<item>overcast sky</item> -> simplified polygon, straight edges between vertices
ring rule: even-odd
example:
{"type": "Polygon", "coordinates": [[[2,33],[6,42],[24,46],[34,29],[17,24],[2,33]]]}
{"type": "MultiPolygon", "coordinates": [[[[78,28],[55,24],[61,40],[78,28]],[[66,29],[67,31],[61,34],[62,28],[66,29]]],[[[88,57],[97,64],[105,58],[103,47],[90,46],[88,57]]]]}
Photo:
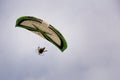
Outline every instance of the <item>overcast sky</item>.
{"type": "Polygon", "coordinates": [[[120,0],[0,0],[0,25],[1,23],[0,30],[0,80],[119,80],[120,78],[120,0]],[[44,20],[51,24],[57,29],[61,32],[66,39],[68,44],[68,47],[63,53],[57,48],[52,44],[44,39],[35,34],[31,33],[31,32],[21,28],[15,28],[16,19],[22,16],[33,16],[44,20]],[[48,51],[42,56],[38,55],[36,50],[38,46],[42,47],[46,47],[48,51]]]}

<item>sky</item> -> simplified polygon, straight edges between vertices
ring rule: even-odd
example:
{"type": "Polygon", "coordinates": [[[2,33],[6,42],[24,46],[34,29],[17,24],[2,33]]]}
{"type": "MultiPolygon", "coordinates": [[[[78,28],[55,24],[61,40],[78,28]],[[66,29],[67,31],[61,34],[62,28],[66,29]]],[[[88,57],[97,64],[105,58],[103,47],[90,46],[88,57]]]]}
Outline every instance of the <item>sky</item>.
{"type": "Polygon", "coordinates": [[[119,73],[120,75],[120,17],[120,0],[0,0],[0,25],[1,23],[0,30],[0,80],[119,80],[120,78],[119,73]],[[51,24],[62,33],[66,40],[69,47],[63,52],[62,52],[52,44],[46,40],[31,32],[24,29],[15,27],[17,17],[18,18],[22,16],[33,16],[42,19],[51,24]],[[36,50],[38,46],[42,47],[46,47],[48,51],[42,56],[38,55],[37,50],[36,50]]]}

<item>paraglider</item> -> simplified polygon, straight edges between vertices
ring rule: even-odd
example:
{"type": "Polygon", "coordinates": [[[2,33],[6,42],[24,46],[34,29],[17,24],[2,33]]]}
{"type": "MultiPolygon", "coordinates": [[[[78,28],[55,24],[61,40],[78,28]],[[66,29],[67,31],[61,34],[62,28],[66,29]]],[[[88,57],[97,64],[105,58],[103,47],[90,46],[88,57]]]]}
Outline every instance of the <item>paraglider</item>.
{"type": "Polygon", "coordinates": [[[47,49],[46,51],[44,46],[43,48],[38,47],[38,51],[39,55],[42,54],[44,53],[42,52],[47,52],[47,49]]]}
{"type": "MultiPolygon", "coordinates": [[[[46,22],[44,20],[29,16],[25,16],[18,18],[16,21],[16,27],[20,27],[28,30],[42,37],[50,42],[60,49],[62,52],[67,48],[67,43],[65,39],[61,33],[50,24],[49,24],[46,22]]],[[[41,50],[39,46],[38,49],[38,50],[40,54],[44,52],[46,52],[45,47],[42,49],[41,50]]]]}

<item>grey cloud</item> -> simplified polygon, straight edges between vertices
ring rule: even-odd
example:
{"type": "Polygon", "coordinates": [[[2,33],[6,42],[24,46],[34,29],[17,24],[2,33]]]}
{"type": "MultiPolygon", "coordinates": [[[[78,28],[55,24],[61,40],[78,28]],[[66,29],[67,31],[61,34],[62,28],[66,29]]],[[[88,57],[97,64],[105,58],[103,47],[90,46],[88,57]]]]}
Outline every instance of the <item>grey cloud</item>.
{"type": "Polygon", "coordinates": [[[119,8],[118,4],[116,0],[96,0],[98,1],[93,0],[89,1],[90,0],[63,0],[59,1],[53,0],[47,1],[49,0],[37,0],[25,1],[21,0],[17,1],[13,0],[5,0],[0,3],[1,16],[0,14],[1,19],[0,40],[0,79],[3,80],[49,80],[47,79],[56,80],[83,80],[107,80],[120,79],[119,75],[120,73],[119,55],[120,51],[120,36],[119,38],[120,30],[120,22],[119,8]],[[15,28],[15,22],[17,18],[25,15],[29,15],[38,17],[43,19],[55,26],[65,37],[68,43],[68,49],[62,54],[58,49],[48,42],[41,38],[28,31],[19,28],[15,28]],[[43,56],[39,56],[35,50],[39,46],[47,46],[48,52],[43,56]]]}

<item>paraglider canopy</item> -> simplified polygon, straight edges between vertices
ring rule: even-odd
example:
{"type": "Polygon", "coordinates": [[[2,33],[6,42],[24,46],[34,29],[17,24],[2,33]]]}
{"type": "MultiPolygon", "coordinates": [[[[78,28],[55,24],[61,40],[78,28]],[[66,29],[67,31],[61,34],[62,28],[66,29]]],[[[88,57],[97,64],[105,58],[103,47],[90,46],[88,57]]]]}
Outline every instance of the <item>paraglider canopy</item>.
{"type": "Polygon", "coordinates": [[[16,22],[16,27],[21,27],[26,29],[42,37],[50,42],[60,49],[62,52],[67,48],[67,43],[65,39],[61,33],[51,25],[41,19],[36,18],[34,17],[28,16],[24,16],[19,18],[18,18],[16,22]]]}

